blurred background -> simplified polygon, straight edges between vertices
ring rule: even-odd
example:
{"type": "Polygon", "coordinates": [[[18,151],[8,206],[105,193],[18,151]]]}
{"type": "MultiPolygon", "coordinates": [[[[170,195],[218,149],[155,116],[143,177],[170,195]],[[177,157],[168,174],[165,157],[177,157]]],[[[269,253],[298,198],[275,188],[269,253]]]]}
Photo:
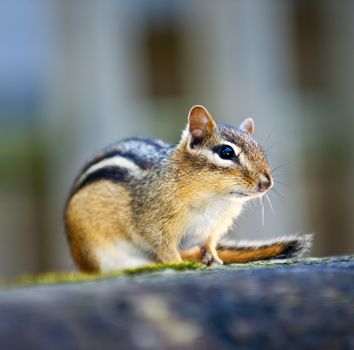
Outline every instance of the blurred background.
{"type": "Polygon", "coordinates": [[[256,122],[255,138],[265,147],[276,178],[275,191],[270,196],[275,211],[265,202],[265,219],[263,225],[261,204],[246,210],[233,233],[235,237],[259,239],[300,232],[315,232],[314,256],[354,253],[354,64],[354,1],[221,0],[217,1],[195,0],[110,1],[106,0],[13,0],[1,3],[0,18],[0,276],[73,269],[65,238],[62,218],[65,200],[74,177],[88,157],[107,144],[128,136],[152,136],[176,143],[186,122],[187,112],[193,104],[204,104],[217,120],[238,125],[245,117],[253,117],[256,122]]]}

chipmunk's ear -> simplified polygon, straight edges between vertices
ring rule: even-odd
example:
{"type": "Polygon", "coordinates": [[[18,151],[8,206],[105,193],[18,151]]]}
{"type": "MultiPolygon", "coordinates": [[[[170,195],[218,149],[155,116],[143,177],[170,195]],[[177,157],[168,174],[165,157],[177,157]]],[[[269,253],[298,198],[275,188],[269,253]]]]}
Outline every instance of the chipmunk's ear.
{"type": "Polygon", "coordinates": [[[212,136],[217,127],[215,122],[210,114],[204,106],[197,105],[192,107],[189,113],[188,120],[188,126],[189,132],[191,136],[191,147],[201,144],[206,140],[212,136]]]}
{"type": "Polygon", "coordinates": [[[255,124],[253,119],[251,118],[246,118],[241,124],[239,128],[244,131],[251,135],[254,133],[255,124]]]}

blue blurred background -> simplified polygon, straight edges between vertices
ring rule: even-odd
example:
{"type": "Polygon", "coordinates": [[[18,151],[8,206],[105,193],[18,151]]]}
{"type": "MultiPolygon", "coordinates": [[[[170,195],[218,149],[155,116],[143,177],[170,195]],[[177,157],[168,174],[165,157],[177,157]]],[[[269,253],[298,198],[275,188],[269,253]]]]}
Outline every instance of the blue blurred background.
{"type": "Polygon", "coordinates": [[[354,132],[354,2],[349,0],[336,1],[226,0],[215,1],[197,0],[110,1],[106,0],[71,1],[57,0],[14,0],[1,2],[0,18],[0,275],[9,276],[27,272],[73,269],[65,238],[62,220],[64,203],[73,179],[87,158],[100,148],[116,140],[133,135],[152,136],[176,142],[185,124],[188,110],[194,104],[204,104],[217,120],[237,125],[246,117],[253,117],[256,122],[255,138],[267,149],[271,166],[275,169],[276,185],[270,196],[275,211],[265,202],[265,221],[263,226],[261,204],[246,210],[235,228],[234,237],[259,239],[300,232],[316,232],[313,255],[345,254],[354,252],[354,132]]]}

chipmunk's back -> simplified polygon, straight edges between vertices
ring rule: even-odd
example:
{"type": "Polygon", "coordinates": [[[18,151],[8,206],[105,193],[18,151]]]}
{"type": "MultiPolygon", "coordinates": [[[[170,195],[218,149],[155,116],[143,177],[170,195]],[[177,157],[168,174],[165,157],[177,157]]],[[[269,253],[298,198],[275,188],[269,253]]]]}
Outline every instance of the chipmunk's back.
{"type": "Polygon", "coordinates": [[[123,140],[110,145],[105,148],[89,160],[81,170],[74,183],[72,193],[93,182],[101,178],[104,179],[119,181],[125,181],[130,176],[136,176],[142,171],[150,168],[159,161],[172,146],[162,140],[138,137],[123,140]]]}

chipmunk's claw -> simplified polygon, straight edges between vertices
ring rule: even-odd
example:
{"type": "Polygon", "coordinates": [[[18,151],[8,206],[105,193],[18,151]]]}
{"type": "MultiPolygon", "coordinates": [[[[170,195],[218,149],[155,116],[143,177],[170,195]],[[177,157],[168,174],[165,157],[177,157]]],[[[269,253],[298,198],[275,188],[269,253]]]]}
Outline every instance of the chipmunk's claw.
{"type": "Polygon", "coordinates": [[[207,248],[203,247],[201,249],[201,255],[203,256],[202,263],[203,263],[207,266],[218,265],[222,265],[223,263],[223,261],[216,255],[211,251],[206,249],[207,248]]]}

